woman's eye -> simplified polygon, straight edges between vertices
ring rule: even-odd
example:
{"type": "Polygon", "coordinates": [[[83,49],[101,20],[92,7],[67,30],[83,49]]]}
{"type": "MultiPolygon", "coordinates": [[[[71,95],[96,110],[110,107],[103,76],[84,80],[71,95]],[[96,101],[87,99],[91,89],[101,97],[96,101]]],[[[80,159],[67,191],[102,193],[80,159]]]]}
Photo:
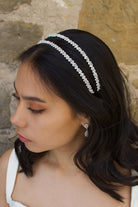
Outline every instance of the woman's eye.
{"type": "Polygon", "coordinates": [[[33,113],[42,113],[45,109],[36,110],[29,108],[27,109],[29,110],[33,113]]]}
{"type": "MultiPolygon", "coordinates": [[[[35,114],[41,113],[46,109],[42,109],[36,110],[29,107],[27,109],[31,111],[31,112],[35,114]]],[[[19,102],[20,98],[15,94],[17,93],[13,93],[12,96],[14,96],[19,102]]]]}

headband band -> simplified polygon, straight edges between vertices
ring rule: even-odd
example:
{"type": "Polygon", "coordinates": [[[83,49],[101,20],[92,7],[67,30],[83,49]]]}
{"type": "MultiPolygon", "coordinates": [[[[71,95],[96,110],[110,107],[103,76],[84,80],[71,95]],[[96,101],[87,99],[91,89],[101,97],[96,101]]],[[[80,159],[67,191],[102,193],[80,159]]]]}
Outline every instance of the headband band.
{"type": "Polygon", "coordinates": [[[91,62],[89,58],[86,54],[79,46],[80,45],[78,45],[73,41],[67,37],[63,35],[59,34],[48,34],[50,35],[46,36],[46,40],[48,37],[57,37],[66,41],[70,44],[81,54],[88,64],[91,70],[94,77],[96,83],[97,91],[101,90],[100,89],[100,85],[98,75],[94,67],[92,62],[91,62]]]}
{"type": "Polygon", "coordinates": [[[78,66],[70,56],[63,50],[58,46],[52,42],[46,40],[42,40],[37,43],[38,44],[42,44],[42,43],[50,45],[54,48],[60,52],[60,55],[61,53],[74,68],[79,74],[87,87],[90,92],[90,93],[94,93],[94,92],[88,80],[84,74],[80,69],[78,66]]]}

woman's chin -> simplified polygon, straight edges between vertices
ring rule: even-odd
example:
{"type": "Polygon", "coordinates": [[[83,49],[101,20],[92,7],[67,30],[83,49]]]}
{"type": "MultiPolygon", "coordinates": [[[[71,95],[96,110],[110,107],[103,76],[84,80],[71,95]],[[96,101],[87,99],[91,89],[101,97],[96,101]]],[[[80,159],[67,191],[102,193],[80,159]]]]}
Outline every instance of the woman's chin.
{"type": "Polygon", "coordinates": [[[26,148],[31,152],[34,153],[42,153],[47,151],[49,150],[41,149],[39,147],[33,146],[27,143],[24,143],[26,148]]]}

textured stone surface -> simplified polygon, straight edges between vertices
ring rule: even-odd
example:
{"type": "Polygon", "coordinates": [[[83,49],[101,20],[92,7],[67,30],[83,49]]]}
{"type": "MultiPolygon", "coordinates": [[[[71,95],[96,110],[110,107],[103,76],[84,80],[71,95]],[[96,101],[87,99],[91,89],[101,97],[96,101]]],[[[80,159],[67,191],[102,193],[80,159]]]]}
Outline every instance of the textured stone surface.
{"type": "Polygon", "coordinates": [[[31,2],[31,0],[0,0],[0,12],[7,13],[8,12],[12,12],[10,11],[18,9],[18,7],[22,4],[26,3],[30,4],[31,2]]]}
{"type": "Polygon", "coordinates": [[[109,46],[112,50],[116,57],[118,61],[119,62],[123,62],[126,64],[138,64],[138,36],[137,38],[138,30],[138,1],[136,0],[100,0],[83,0],[83,2],[82,9],[80,13],[79,24],[79,28],[82,29],[86,30],[96,35],[105,41],[109,46]]]}
{"type": "Polygon", "coordinates": [[[10,108],[11,100],[11,94],[13,91],[13,82],[15,78],[16,74],[16,70],[15,69],[13,70],[7,65],[3,63],[0,63],[0,155],[7,149],[12,147],[13,145],[13,140],[15,136],[15,133],[14,126],[11,126],[10,120],[11,112],[12,112],[10,108]]]}
{"type": "Polygon", "coordinates": [[[1,84],[0,82],[0,129],[7,128],[11,126],[9,118],[10,117],[10,113],[9,108],[10,98],[7,90],[6,89],[6,83],[5,85],[3,81],[1,84]]]}
{"type": "MultiPolygon", "coordinates": [[[[13,82],[15,78],[16,74],[16,71],[14,71],[10,72],[10,69],[5,67],[7,66],[3,64],[0,64],[0,69],[1,67],[0,74],[0,129],[6,129],[11,127],[10,118],[11,112],[10,108],[11,98],[11,94],[13,91],[13,82]]],[[[0,133],[1,135],[1,130],[0,133]]]]}
{"type": "Polygon", "coordinates": [[[14,142],[16,138],[15,132],[13,127],[9,128],[11,129],[0,129],[0,156],[8,149],[13,147],[14,146],[14,142]]]}
{"type": "Polygon", "coordinates": [[[1,62],[10,63],[14,62],[14,59],[18,56],[20,52],[26,49],[30,46],[34,44],[41,38],[42,34],[42,27],[40,26],[29,23],[19,22],[1,22],[0,25],[0,40],[1,38],[0,45],[0,60],[1,62]]]}
{"type": "Polygon", "coordinates": [[[138,69],[138,65],[134,65],[130,66],[129,64],[129,66],[124,64],[119,64],[120,67],[126,76],[128,80],[127,85],[128,89],[129,87],[129,91],[131,98],[131,104],[130,102],[132,117],[133,115],[134,120],[138,123],[138,90],[137,85],[138,69]]]}
{"type": "MultiPolygon", "coordinates": [[[[138,89],[138,79],[135,79],[135,81],[134,79],[132,83],[135,88],[138,89]]],[[[137,75],[137,77],[138,77],[138,76],[137,75]]]]}
{"type": "Polygon", "coordinates": [[[43,37],[48,34],[50,33],[57,32],[70,28],[77,28],[78,24],[79,13],[81,8],[82,0],[75,0],[77,1],[71,0],[39,0],[39,4],[37,0],[32,0],[31,5],[26,4],[22,4],[18,9],[6,15],[7,14],[0,14],[0,19],[4,21],[23,21],[27,23],[37,24],[38,25],[42,25],[43,27],[43,37]]]}

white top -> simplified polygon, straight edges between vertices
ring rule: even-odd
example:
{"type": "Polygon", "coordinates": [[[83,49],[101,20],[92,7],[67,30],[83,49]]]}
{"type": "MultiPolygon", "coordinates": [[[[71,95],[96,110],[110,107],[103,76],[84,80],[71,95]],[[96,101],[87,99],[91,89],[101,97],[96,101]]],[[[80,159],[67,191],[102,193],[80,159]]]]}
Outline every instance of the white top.
{"type": "MultiPolygon", "coordinates": [[[[12,200],[12,194],[14,187],[15,182],[18,169],[19,164],[18,159],[15,152],[15,149],[13,149],[13,151],[11,153],[9,160],[7,172],[6,187],[6,197],[7,203],[8,203],[10,207],[28,207],[24,205],[23,204],[17,201],[12,200]]],[[[138,185],[131,188],[131,203],[130,207],[138,207],[138,185]]]]}

